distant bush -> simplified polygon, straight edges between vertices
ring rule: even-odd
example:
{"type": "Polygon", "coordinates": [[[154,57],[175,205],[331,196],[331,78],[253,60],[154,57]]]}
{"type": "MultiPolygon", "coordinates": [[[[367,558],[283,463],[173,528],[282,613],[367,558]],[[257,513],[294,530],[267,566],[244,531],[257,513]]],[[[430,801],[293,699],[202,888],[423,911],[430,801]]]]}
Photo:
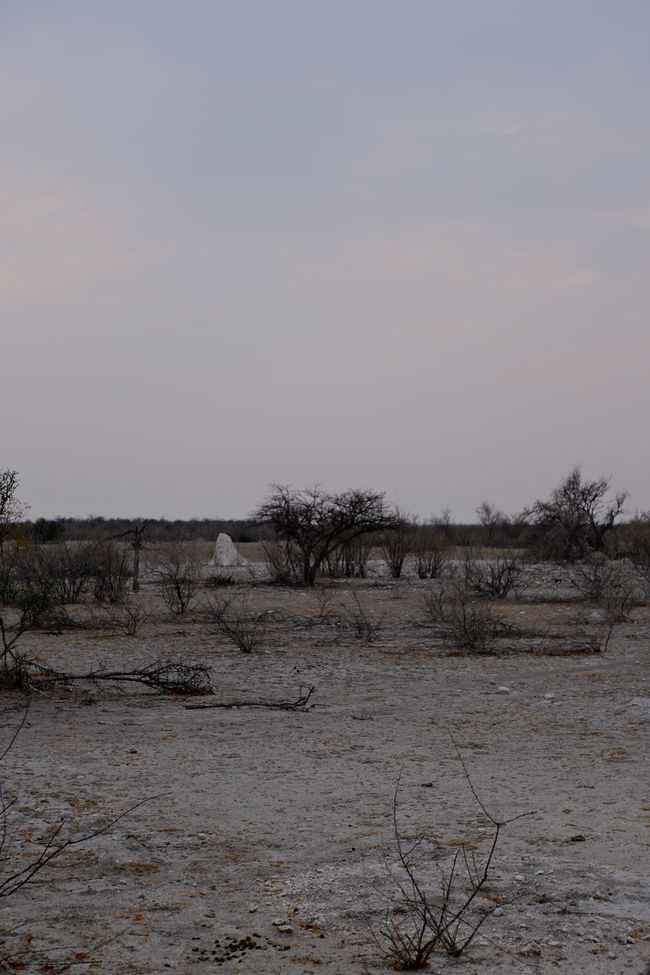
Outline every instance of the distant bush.
{"type": "Polygon", "coordinates": [[[97,602],[107,602],[113,604],[121,603],[125,597],[128,583],[132,576],[132,557],[130,547],[109,540],[95,546],[94,587],[94,596],[97,602]]]}
{"type": "Polygon", "coordinates": [[[154,570],[158,583],[161,598],[172,614],[183,615],[195,600],[201,579],[201,563],[197,548],[194,544],[175,541],[159,547],[153,552],[154,570]]]}

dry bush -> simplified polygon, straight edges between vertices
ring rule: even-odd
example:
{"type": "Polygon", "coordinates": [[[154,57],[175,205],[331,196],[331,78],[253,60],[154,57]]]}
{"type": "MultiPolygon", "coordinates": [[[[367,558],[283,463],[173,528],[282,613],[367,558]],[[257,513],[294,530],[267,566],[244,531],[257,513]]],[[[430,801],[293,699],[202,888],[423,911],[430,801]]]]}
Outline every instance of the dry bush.
{"type": "Polygon", "coordinates": [[[354,634],[356,638],[365,642],[371,642],[377,637],[380,626],[372,620],[357,593],[353,589],[351,593],[352,607],[342,603],[346,622],[354,634]]]}
{"type": "Polygon", "coordinates": [[[393,800],[393,837],[396,850],[396,866],[388,870],[396,893],[390,900],[382,926],[371,934],[381,956],[397,970],[417,970],[427,967],[435,951],[457,958],[467,950],[499,902],[483,900],[502,832],[507,826],[533,813],[528,812],[505,819],[498,819],[489,812],[476,792],[460,752],[456,749],[469,788],[484,817],[491,839],[488,851],[482,858],[476,856],[471,846],[460,844],[446,861],[434,850],[432,864],[423,863],[423,837],[406,842],[398,820],[399,792],[402,772],[398,778],[393,800]],[[437,889],[431,891],[429,877],[437,875],[437,889]]]}
{"type": "Polygon", "coordinates": [[[63,542],[41,547],[37,550],[34,562],[34,571],[43,586],[49,589],[55,602],[61,606],[78,603],[87,592],[96,571],[96,554],[93,547],[85,543],[67,543],[63,542]]]}
{"type": "Polygon", "coordinates": [[[445,623],[448,603],[455,584],[450,580],[443,580],[437,584],[435,583],[427,587],[422,593],[422,604],[426,619],[433,624],[445,623]]]}
{"type": "Polygon", "coordinates": [[[493,558],[481,558],[479,553],[474,549],[470,548],[465,552],[463,562],[463,569],[467,586],[475,595],[489,599],[504,599],[511,593],[516,593],[517,586],[523,570],[522,560],[514,556],[499,555],[493,558]]]}
{"type": "Polygon", "coordinates": [[[372,540],[363,537],[352,541],[343,543],[332,550],[326,559],[323,570],[325,575],[331,578],[366,578],[367,572],[367,565],[372,549],[372,540]]]}
{"type": "Polygon", "coordinates": [[[203,579],[203,587],[206,589],[217,589],[230,587],[235,585],[235,581],[231,575],[214,574],[203,579]]]}
{"type": "Polygon", "coordinates": [[[246,597],[237,603],[230,599],[211,597],[206,600],[205,607],[208,622],[216,626],[217,630],[231,641],[244,653],[254,653],[262,647],[268,622],[266,614],[252,615],[246,597]]]}
{"type": "Polygon", "coordinates": [[[52,607],[50,592],[30,583],[22,583],[14,586],[12,590],[12,600],[10,604],[5,602],[0,603],[0,686],[4,689],[26,689],[29,685],[29,670],[30,662],[18,652],[16,645],[25,632],[42,624],[45,617],[52,607]]]}
{"type": "Polygon", "coordinates": [[[394,523],[382,533],[380,540],[383,559],[392,578],[400,578],[406,558],[413,549],[416,531],[414,522],[396,508],[394,523]]]}
{"type": "Polygon", "coordinates": [[[270,581],[277,585],[296,585],[302,578],[297,559],[297,555],[288,541],[270,540],[262,544],[264,555],[269,567],[270,581]]]}
{"type": "Polygon", "coordinates": [[[425,526],[417,530],[413,545],[416,571],[419,579],[433,579],[439,576],[447,560],[450,547],[450,542],[441,529],[433,526],[425,526]]]}
{"type": "Polygon", "coordinates": [[[142,604],[135,598],[126,595],[119,605],[120,615],[120,624],[123,628],[127,636],[135,637],[150,619],[150,615],[142,604]]]}
{"type": "Polygon", "coordinates": [[[650,511],[640,513],[619,529],[620,537],[620,551],[628,557],[634,565],[639,580],[647,591],[650,590],[650,511]]]}
{"type": "Polygon", "coordinates": [[[132,559],[129,548],[124,545],[109,540],[99,544],[95,550],[94,589],[95,600],[100,603],[118,604],[123,600],[126,594],[128,583],[132,576],[132,559]]]}
{"type": "Polygon", "coordinates": [[[175,615],[183,615],[196,599],[201,580],[201,560],[195,543],[175,541],[155,548],[153,555],[154,565],[153,570],[158,583],[160,596],[170,612],[175,615]]]}
{"type": "Polygon", "coordinates": [[[507,631],[504,621],[495,614],[494,604],[490,600],[473,598],[464,587],[458,586],[454,597],[447,603],[447,617],[445,621],[450,630],[452,640],[456,649],[463,653],[485,653],[492,651],[496,639],[507,631]]]}
{"type": "Polygon", "coordinates": [[[470,592],[463,579],[445,580],[442,585],[429,588],[423,595],[423,605],[428,618],[431,622],[443,625],[450,640],[458,651],[469,654],[490,652],[498,638],[508,632],[508,627],[504,620],[497,615],[493,600],[478,598],[470,592]]]}
{"type": "Polygon", "coordinates": [[[635,602],[635,581],[624,562],[614,562],[596,552],[589,560],[576,568],[572,583],[586,602],[604,605],[608,619],[618,622],[624,621],[635,602]]]}
{"type": "Polygon", "coordinates": [[[337,594],[335,589],[321,587],[321,588],[314,590],[314,595],[318,608],[318,612],[317,619],[321,621],[328,619],[332,605],[337,594]]]}

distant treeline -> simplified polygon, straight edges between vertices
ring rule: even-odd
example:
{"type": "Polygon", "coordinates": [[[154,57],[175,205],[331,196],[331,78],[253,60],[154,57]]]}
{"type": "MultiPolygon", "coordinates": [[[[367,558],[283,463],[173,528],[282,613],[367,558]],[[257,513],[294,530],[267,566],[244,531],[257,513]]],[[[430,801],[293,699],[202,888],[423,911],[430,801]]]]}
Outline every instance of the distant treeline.
{"type": "MultiPolygon", "coordinates": [[[[201,519],[107,518],[98,516],[83,518],[62,517],[54,519],[41,518],[25,522],[37,542],[74,541],[97,541],[124,536],[144,526],[146,541],[152,543],[201,540],[214,541],[221,532],[227,533],[236,543],[256,542],[269,539],[272,533],[269,527],[248,519],[201,519]]],[[[462,546],[473,545],[499,548],[528,547],[526,525],[509,519],[488,525],[455,523],[447,517],[433,520],[426,524],[412,524],[415,534],[435,531],[448,544],[462,546]]]]}
{"type": "Polygon", "coordinates": [[[99,541],[124,535],[144,526],[146,541],[160,543],[170,541],[215,540],[220,532],[226,533],[236,542],[253,542],[269,536],[268,530],[260,527],[250,520],[206,519],[175,520],[144,518],[106,518],[99,516],[90,516],[86,518],[64,518],[50,519],[40,518],[27,523],[35,539],[40,542],[65,541],[99,541]]]}

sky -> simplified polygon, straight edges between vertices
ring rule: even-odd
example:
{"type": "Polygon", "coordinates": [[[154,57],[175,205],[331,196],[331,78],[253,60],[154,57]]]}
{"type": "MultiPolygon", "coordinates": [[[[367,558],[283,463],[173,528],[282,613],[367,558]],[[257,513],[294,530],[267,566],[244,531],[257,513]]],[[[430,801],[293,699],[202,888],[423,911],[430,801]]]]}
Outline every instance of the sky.
{"type": "Polygon", "coordinates": [[[327,0],[0,0],[0,467],[20,471],[20,496],[37,516],[241,517],[249,514],[275,483],[380,489],[404,510],[428,518],[446,507],[461,522],[485,499],[512,513],[548,493],[578,461],[587,477],[612,476],[612,486],[629,490],[628,511],[650,508],[650,327],[650,60],[647,56],[650,4],[645,0],[327,0]]]}

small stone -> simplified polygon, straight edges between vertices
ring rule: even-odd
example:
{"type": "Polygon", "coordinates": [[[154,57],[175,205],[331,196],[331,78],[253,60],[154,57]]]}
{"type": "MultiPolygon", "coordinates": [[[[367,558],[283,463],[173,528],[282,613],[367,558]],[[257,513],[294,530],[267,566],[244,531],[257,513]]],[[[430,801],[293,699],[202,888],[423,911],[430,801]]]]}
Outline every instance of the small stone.
{"type": "Polygon", "coordinates": [[[531,942],[523,947],[520,953],[525,956],[541,956],[541,948],[539,944],[535,942],[531,942]]]}
{"type": "Polygon", "coordinates": [[[555,696],[553,693],[545,693],[544,695],[544,699],[548,701],[550,701],[554,700],[555,696]]]}
{"type": "Polygon", "coordinates": [[[510,688],[506,686],[499,686],[496,691],[497,694],[509,694],[510,692],[510,688]]]}
{"type": "Polygon", "coordinates": [[[496,917],[501,917],[504,915],[504,911],[501,907],[497,907],[493,912],[493,916],[496,917]]]}
{"type": "Polygon", "coordinates": [[[570,837],[571,842],[584,842],[586,841],[586,837],[582,834],[576,834],[570,837]]]}
{"type": "Polygon", "coordinates": [[[133,748],[131,748],[128,753],[131,754],[138,754],[138,753],[137,749],[133,748]]]}
{"type": "Polygon", "coordinates": [[[253,913],[257,912],[258,908],[258,904],[250,904],[248,908],[249,913],[253,913]]]}
{"type": "Polygon", "coordinates": [[[514,879],[515,881],[520,883],[525,881],[525,879],[524,875],[519,874],[515,874],[514,879]]]}

